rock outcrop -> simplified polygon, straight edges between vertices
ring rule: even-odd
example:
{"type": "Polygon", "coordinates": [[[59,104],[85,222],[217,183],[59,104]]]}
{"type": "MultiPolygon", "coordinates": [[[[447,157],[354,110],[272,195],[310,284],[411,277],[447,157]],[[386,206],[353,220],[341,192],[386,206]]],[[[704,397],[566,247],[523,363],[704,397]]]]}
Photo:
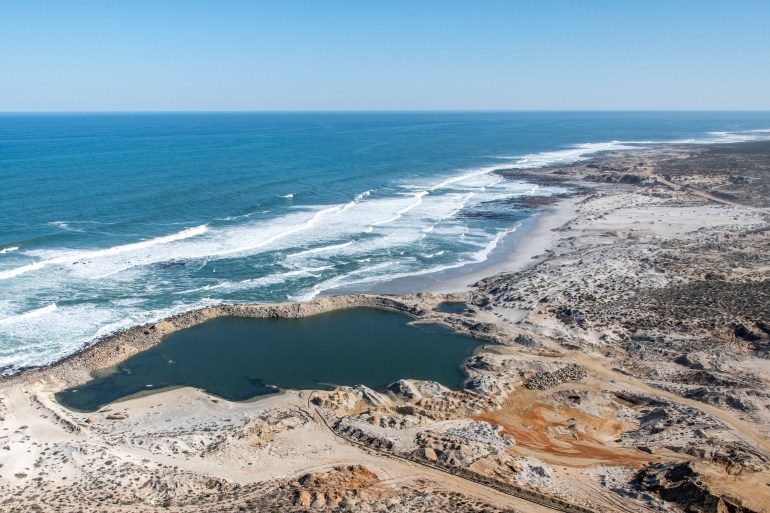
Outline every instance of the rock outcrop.
{"type": "Polygon", "coordinates": [[[637,474],[635,482],[641,490],[655,493],[664,501],[676,504],[686,512],[690,513],[757,513],[728,498],[714,494],[709,487],[700,480],[691,463],[687,462],[652,464],[644,468],[637,474]]]}

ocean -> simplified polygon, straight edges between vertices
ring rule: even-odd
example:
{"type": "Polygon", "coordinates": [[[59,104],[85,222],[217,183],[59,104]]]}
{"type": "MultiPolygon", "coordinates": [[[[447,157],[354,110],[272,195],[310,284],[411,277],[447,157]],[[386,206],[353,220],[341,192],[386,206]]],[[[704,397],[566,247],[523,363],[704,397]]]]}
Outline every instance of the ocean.
{"type": "Polygon", "coordinates": [[[412,282],[415,288],[492,259],[505,241],[524,233],[533,212],[513,210],[508,200],[521,195],[553,195],[565,189],[503,179],[491,171],[507,167],[536,167],[573,161],[630,142],[730,142],[770,137],[770,113],[625,112],[570,112],[414,113],[193,113],[121,114],[0,114],[0,368],[4,373],[52,362],[111,332],[202,306],[224,303],[304,300],[326,293],[385,290],[396,279],[405,293],[412,282]]]}

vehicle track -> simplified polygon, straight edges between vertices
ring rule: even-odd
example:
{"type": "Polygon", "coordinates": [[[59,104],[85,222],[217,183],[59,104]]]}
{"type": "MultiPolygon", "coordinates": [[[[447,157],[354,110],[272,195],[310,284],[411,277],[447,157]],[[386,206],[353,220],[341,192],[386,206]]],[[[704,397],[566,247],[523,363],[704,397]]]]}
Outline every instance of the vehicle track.
{"type": "MultiPolygon", "coordinates": [[[[318,408],[309,406],[313,393],[308,398],[308,405],[320,420],[323,425],[336,437],[348,443],[371,453],[375,453],[382,456],[435,471],[479,485],[491,490],[555,511],[560,511],[566,513],[594,513],[594,511],[587,508],[569,503],[561,499],[547,496],[533,490],[526,489],[516,490],[516,486],[481,477],[474,477],[468,470],[461,474],[449,470],[440,466],[402,456],[369,446],[357,440],[350,439],[336,431],[318,408]]],[[[620,511],[627,511],[625,508],[620,511]]]]}

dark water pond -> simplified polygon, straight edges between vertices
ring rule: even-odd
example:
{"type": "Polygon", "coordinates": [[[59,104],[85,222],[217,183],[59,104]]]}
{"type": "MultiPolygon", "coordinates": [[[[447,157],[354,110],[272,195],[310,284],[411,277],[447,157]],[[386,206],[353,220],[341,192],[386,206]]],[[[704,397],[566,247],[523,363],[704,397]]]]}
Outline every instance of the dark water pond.
{"type": "Polygon", "coordinates": [[[133,356],[118,366],[115,371],[98,377],[80,386],[62,391],[55,396],[64,406],[81,411],[93,411],[106,404],[143,392],[179,386],[193,386],[229,400],[240,401],[286,389],[327,389],[335,385],[352,385],[361,384],[380,389],[401,378],[432,380],[451,388],[460,388],[465,377],[462,366],[479,342],[438,325],[407,325],[411,318],[398,313],[374,309],[358,308],[298,319],[219,318],[169,335],[156,346],[133,356]]]}
{"type": "Polygon", "coordinates": [[[466,302],[445,302],[439,304],[436,309],[440,312],[451,314],[455,314],[464,312],[467,308],[466,302]]]}

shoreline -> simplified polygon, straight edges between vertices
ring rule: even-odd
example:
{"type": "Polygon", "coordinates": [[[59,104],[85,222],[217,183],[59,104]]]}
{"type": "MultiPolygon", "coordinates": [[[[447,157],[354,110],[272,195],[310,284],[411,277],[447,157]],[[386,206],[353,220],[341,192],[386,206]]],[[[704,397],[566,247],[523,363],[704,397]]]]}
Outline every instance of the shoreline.
{"type": "Polygon", "coordinates": [[[724,145],[750,145],[758,141],[749,140],[729,143],[718,142],[702,145],[689,142],[676,142],[628,143],[630,150],[602,150],[592,153],[575,162],[535,168],[516,169],[502,166],[490,173],[506,176],[508,171],[514,170],[513,180],[518,176],[523,180],[538,185],[563,185],[577,187],[577,191],[568,193],[554,203],[535,208],[535,214],[522,222],[533,225],[521,232],[516,230],[503,236],[498,244],[482,262],[469,262],[458,267],[426,274],[418,273],[364,287],[358,285],[337,287],[326,290],[310,300],[287,301],[276,303],[228,303],[197,307],[141,324],[130,326],[89,340],[73,351],[41,366],[28,366],[17,368],[9,366],[0,369],[0,380],[22,373],[52,366],[105,340],[128,331],[219,306],[249,306],[308,302],[323,297],[366,295],[402,296],[426,292],[435,294],[470,292],[476,282],[498,273],[518,270],[531,264],[559,237],[550,232],[558,227],[561,221],[567,222],[574,217],[574,204],[591,190],[601,187],[601,183],[587,183],[578,178],[567,179],[551,172],[554,168],[583,164],[603,159],[605,155],[627,152],[665,152],[667,148],[682,149],[724,145]]]}
{"type": "Polygon", "coordinates": [[[0,467],[0,491],[28,506],[43,493],[48,504],[117,513],[122,506],[104,493],[148,511],[227,510],[250,504],[292,510],[318,505],[405,503],[419,491],[428,494],[436,507],[451,510],[449,499],[463,485],[462,497],[482,507],[539,511],[538,506],[467,481],[452,481],[434,469],[446,469],[525,489],[592,511],[677,511],[672,486],[689,486],[697,504],[719,503],[743,513],[768,511],[770,472],[770,334],[761,330],[770,300],[766,300],[770,209],[766,191],[770,190],[770,144],[737,143],[726,150],[685,145],[617,151],[569,165],[538,170],[544,178],[585,184],[582,192],[546,206],[525,235],[498,247],[510,250],[493,263],[408,295],[359,294],[319,297],[307,302],[206,307],[111,335],[52,365],[0,378],[0,417],[9,456],[0,467]],[[362,306],[394,310],[412,316],[415,322],[434,322],[491,343],[468,359],[466,388],[455,392],[430,382],[400,380],[383,393],[360,386],[313,392],[291,390],[252,402],[229,402],[185,386],[119,401],[92,413],[72,412],[53,401],[53,393],[157,343],[167,334],[218,316],[297,317],[362,306]],[[440,302],[465,302],[464,313],[444,313],[433,310],[440,302]],[[107,464],[129,477],[117,484],[103,481],[107,464]],[[669,471],[696,476],[673,482],[664,477],[669,471]],[[96,502],[82,504],[90,493],[96,502]],[[66,484],[75,491],[56,491],[66,484]],[[709,305],[720,304],[718,316],[709,305]]]}
{"type": "MultiPolygon", "coordinates": [[[[259,311],[271,312],[265,316],[291,317],[293,305],[309,305],[310,311],[314,311],[314,305],[330,298],[343,298],[340,303],[345,303],[349,297],[355,305],[336,307],[326,311],[342,308],[353,308],[362,297],[394,299],[396,305],[403,297],[407,301],[413,301],[412,296],[429,295],[447,295],[450,301],[467,301],[475,283],[482,279],[500,273],[522,269],[531,264],[559,237],[553,231],[575,217],[575,204],[584,196],[585,190],[568,194],[549,205],[538,208],[534,215],[523,222],[533,225],[521,232],[515,231],[503,237],[496,248],[492,250],[492,257],[480,262],[466,264],[455,270],[441,271],[427,275],[414,275],[376,284],[363,290],[330,294],[324,293],[310,300],[273,303],[238,303],[215,305],[195,308],[153,321],[129,327],[97,338],[71,353],[49,363],[36,367],[24,367],[7,374],[0,374],[0,384],[23,375],[57,368],[92,351],[99,351],[98,346],[107,344],[113,347],[124,342],[136,345],[138,333],[153,329],[160,324],[165,330],[155,338],[155,333],[143,333],[151,337],[151,343],[140,342],[138,348],[146,349],[160,342],[160,338],[203,321],[198,320],[230,315],[237,316],[260,316],[259,311]],[[419,283],[401,287],[400,282],[409,282],[415,279],[419,283]],[[170,323],[177,327],[170,331],[165,331],[170,323]],[[437,278],[442,274],[449,272],[449,278],[437,278]]],[[[99,368],[89,368],[89,373],[111,366],[134,354],[131,350],[127,352],[119,351],[121,360],[107,359],[111,363],[99,368]]],[[[360,306],[370,306],[366,299],[361,299],[360,306]]],[[[303,313],[296,316],[315,315],[315,313],[303,313]]],[[[529,181],[537,182],[536,178],[530,176],[529,181]]],[[[397,311],[405,312],[398,307],[392,307],[397,311]]]]}
{"type": "MultiPolygon", "coordinates": [[[[53,367],[116,337],[123,337],[137,330],[144,330],[154,325],[176,320],[181,317],[194,316],[201,311],[204,316],[221,308],[263,307],[310,303],[320,299],[335,297],[378,296],[399,297],[425,293],[430,294],[468,294],[472,288],[472,283],[460,283],[469,280],[476,281],[516,265],[525,265],[527,259],[536,256],[529,250],[525,257],[517,258],[513,255],[518,254],[520,241],[524,241],[522,247],[525,251],[532,246],[528,241],[533,233],[537,237],[546,232],[537,228],[548,219],[555,217],[556,222],[570,214],[563,212],[569,208],[570,200],[581,193],[570,193],[556,202],[545,207],[536,207],[532,215],[522,221],[524,225],[502,237],[496,247],[492,249],[486,259],[480,262],[468,262],[457,267],[425,274],[416,274],[378,283],[365,287],[358,285],[348,287],[344,286],[330,289],[309,300],[291,300],[274,303],[226,303],[196,307],[154,320],[120,329],[95,338],[84,343],[73,351],[43,365],[15,368],[11,366],[0,368],[0,382],[23,374],[53,367]]],[[[544,245],[536,242],[535,247],[544,249],[544,245]]],[[[535,178],[530,177],[528,181],[537,182],[535,178]]]]}
{"type": "MultiPolygon", "coordinates": [[[[81,375],[84,370],[90,374],[114,366],[136,353],[157,345],[167,335],[218,317],[276,317],[289,318],[311,316],[348,308],[364,307],[383,308],[411,315],[417,320],[447,325],[442,316],[426,315],[425,307],[432,309],[442,302],[467,302],[476,282],[501,272],[511,272],[521,270],[534,263],[558,238],[557,229],[575,217],[575,205],[583,196],[579,194],[572,194],[537,212],[533,227],[516,237],[513,247],[505,247],[505,237],[498,247],[505,250],[503,256],[486,265],[486,261],[478,264],[478,268],[429,285],[420,291],[397,294],[376,291],[377,285],[370,292],[320,296],[307,301],[272,303],[250,303],[218,305],[194,309],[155,321],[134,326],[99,338],[78,350],[46,365],[20,369],[12,374],[0,375],[0,385],[24,379],[25,374],[52,372],[56,375],[81,375]],[[416,310],[423,310],[422,316],[415,317],[416,310]]],[[[65,380],[70,386],[75,384],[69,376],[65,380]]],[[[390,282],[385,282],[382,287],[388,290],[390,282]]],[[[469,334],[466,329],[459,332],[469,334]]]]}
{"type": "Polygon", "coordinates": [[[443,294],[418,293],[399,296],[394,295],[358,294],[319,297],[308,301],[265,304],[242,304],[213,306],[192,310],[153,322],[140,325],[102,337],[89,346],[45,366],[23,369],[12,375],[0,376],[0,386],[34,379],[36,375],[45,374],[73,386],[86,375],[115,366],[132,355],[159,344],[162,338],[173,333],[219,317],[278,318],[302,318],[352,308],[377,308],[395,311],[412,316],[415,320],[449,325],[443,319],[449,315],[438,312],[431,312],[432,308],[445,301],[466,301],[466,296],[451,293],[443,294]]]}
{"type": "Polygon", "coordinates": [[[440,282],[426,288],[426,292],[437,293],[451,293],[470,292],[478,281],[503,272],[513,272],[522,270],[544,257],[544,253],[553,246],[559,235],[555,231],[576,217],[575,205],[586,196],[581,192],[560,200],[538,212],[533,226],[516,239],[512,248],[505,252],[502,258],[480,268],[440,282]]]}

